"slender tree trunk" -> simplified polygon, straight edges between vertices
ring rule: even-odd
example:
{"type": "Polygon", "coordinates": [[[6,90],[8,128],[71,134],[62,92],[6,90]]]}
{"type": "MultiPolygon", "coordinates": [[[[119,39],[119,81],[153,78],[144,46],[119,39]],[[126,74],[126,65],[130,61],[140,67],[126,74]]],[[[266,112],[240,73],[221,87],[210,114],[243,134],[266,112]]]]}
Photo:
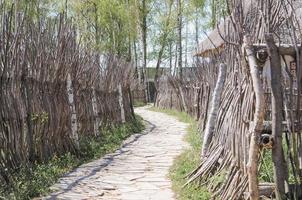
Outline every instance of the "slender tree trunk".
{"type": "Polygon", "coordinates": [[[159,53],[156,66],[156,70],[154,80],[155,91],[154,104],[155,105],[157,98],[158,89],[159,85],[159,70],[161,63],[164,50],[165,47],[166,46],[162,45],[160,50],[159,53]]]}
{"type": "Polygon", "coordinates": [[[134,39],[133,44],[134,55],[135,67],[135,77],[139,79],[139,85],[140,83],[140,79],[138,78],[140,78],[138,66],[138,61],[137,48],[135,40],[134,39]]]}
{"type": "Polygon", "coordinates": [[[175,47],[175,54],[174,67],[173,76],[176,76],[178,73],[177,63],[178,59],[178,44],[176,44],[175,47]]]}
{"type": "Polygon", "coordinates": [[[187,68],[188,64],[188,37],[189,39],[188,32],[188,23],[186,23],[186,27],[185,42],[185,66],[183,67],[187,68]]]}
{"type": "Polygon", "coordinates": [[[100,56],[99,52],[100,44],[100,32],[98,24],[98,11],[97,6],[98,5],[94,4],[94,10],[95,14],[94,12],[95,16],[94,15],[95,19],[94,17],[95,29],[95,42],[97,51],[96,55],[96,59],[95,57],[97,65],[100,66],[100,56]]]}
{"type": "Polygon", "coordinates": [[[288,173],[287,164],[285,160],[283,148],[282,143],[282,114],[283,110],[282,108],[283,104],[282,99],[282,89],[281,80],[282,82],[281,65],[280,56],[272,34],[266,34],[265,37],[267,45],[270,58],[271,70],[271,77],[272,99],[272,133],[274,140],[274,145],[272,150],[272,154],[274,166],[274,176],[276,187],[276,196],[278,200],[286,199],[286,191],[288,188],[288,173]]]}
{"type": "Polygon", "coordinates": [[[199,41],[199,19],[198,10],[196,7],[196,11],[195,24],[195,40],[197,48],[198,51],[199,41]]]}
{"type": "Polygon", "coordinates": [[[159,71],[162,60],[163,55],[165,48],[167,44],[167,38],[169,34],[169,27],[171,15],[172,9],[172,2],[173,4],[172,0],[169,4],[169,11],[167,20],[166,20],[164,29],[162,34],[161,47],[158,56],[155,72],[154,82],[155,88],[155,97],[154,101],[156,102],[156,100],[158,88],[159,71]]]}
{"type": "Polygon", "coordinates": [[[177,0],[177,4],[178,16],[177,20],[178,24],[178,52],[179,50],[178,59],[179,76],[181,80],[183,79],[182,68],[182,0],[177,0]]]}
{"type": "Polygon", "coordinates": [[[247,166],[248,176],[249,190],[250,200],[259,200],[258,175],[258,170],[259,150],[260,150],[259,146],[259,142],[262,128],[263,128],[264,114],[265,109],[264,94],[263,86],[260,77],[257,62],[255,55],[254,49],[251,42],[250,38],[247,34],[244,39],[244,45],[247,57],[251,75],[253,84],[253,89],[255,93],[256,101],[254,117],[253,123],[251,129],[251,134],[249,154],[249,158],[247,166]]]}
{"type": "Polygon", "coordinates": [[[173,59],[172,52],[172,43],[170,40],[169,47],[169,62],[170,74],[172,74],[173,63],[172,65],[173,62],[173,60],[172,57],[173,59]]]}
{"type": "MultiPolygon", "coordinates": [[[[196,7],[196,11],[195,24],[195,36],[196,48],[196,52],[200,51],[199,50],[199,19],[198,10],[196,7]]],[[[199,56],[195,56],[196,60],[196,64],[198,65],[199,61],[199,56]]]]}
{"type": "Polygon", "coordinates": [[[216,22],[216,10],[217,12],[216,7],[216,1],[218,0],[212,0],[211,9],[212,15],[211,19],[212,19],[211,23],[213,30],[215,28],[216,22]]]}
{"type": "Polygon", "coordinates": [[[208,149],[210,144],[212,140],[214,130],[217,117],[217,114],[221,99],[221,97],[224,85],[226,74],[226,68],[227,68],[225,64],[220,64],[219,67],[219,73],[215,88],[213,94],[213,96],[211,104],[211,108],[204,133],[203,143],[201,155],[202,158],[207,156],[208,149]]]}
{"type": "Polygon", "coordinates": [[[148,102],[150,101],[150,97],[149,93],[150,93],[148,85],[147,69],[147,7],[146,0],[142,0],[142,21],[141,25],[142,33],[143,53],[143,80],[145,87],[145,91],[146,101],[148,102]]]}

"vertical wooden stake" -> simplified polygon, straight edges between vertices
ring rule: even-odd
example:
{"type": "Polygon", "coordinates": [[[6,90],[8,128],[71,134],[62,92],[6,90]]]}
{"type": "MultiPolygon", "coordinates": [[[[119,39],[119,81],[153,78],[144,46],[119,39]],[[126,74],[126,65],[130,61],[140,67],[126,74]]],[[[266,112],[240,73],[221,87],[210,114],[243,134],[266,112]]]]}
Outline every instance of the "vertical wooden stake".
{"type": "Polygon", "coordinates": [[[125,123],[126,122],[125,117],[125,113],[123,101],[122,85],[120,83],[118,86],[119,99],[119,103],[121,112],[121,119],[122,123],[125,123]]]}
{"type": "Polygon", "coordinates": [[[99,136],[100,134],[100,124],[101,120],[98,114],[98,109],[96,96],[96,92],[94,86],[92,89],[92,106],[94,118],[94,134],[95,136],[99,136]]]}
{"type": "Polygon", "coordinates": [[[257,200],[259,199],[258,176],[257,178],[258,172],[259,146],[260,137],[264,119],[265,106],[264,101],[264,94],[263,85],[260,78],[257,62],[254,50],[249,35],[244,36],[244,46],[249,66],[253,84],[253,89],[255,93],[256,101],[254,117],[252,126],[250,129],[251,134],[249,154],[249,158],[247,166],[248,176],[249,190],[250,200],[257,200]]]}
{"type": "Polygon", "coordinates": [[[67,88],[69,104],[70,109],[71,113],[71,127],[72,139],[74,140],[76,147],[79,147],[78,127],[77,124],[77,116],[75,104],[74,97],[74,93],[72,85],[71,75],[69,74],[68,73],[67,82],[67,88]]]}
{"type": "Polygon", "coordinates": [[[272,150],[272,154],[274,166],[274,178],[276,186],[276,199],[281,200],[286,199],[286,187],[288,187],[288,172],[287,165],[285,160],[283,148],[282,143],[282,114],[283,110],[282,108],[283,104],[282,99],[282,89],[281,80],[282,82],[281,74],[281,65],[280,56],[272,34],[266,34],[265,38],[268,49],[269,57],[270,55],[271,75],[272,101],[272,133],[274,140],[274,145],[272,150]]]}
{"type": "Polygon", "coordinates": [[[218,109],[220,104],[221,98],[222,93],[226,76],[226,68],[227,68],[225,64],[220,64],[219,67],[219,73],[217,82],[213,93],[213,97],[211,103],[211,108],[204,133],[203,144],[202,148],[201,157],[205,157],[207,153],[209,146],[212,140],[214,130],[217,116],[218,109]]]}

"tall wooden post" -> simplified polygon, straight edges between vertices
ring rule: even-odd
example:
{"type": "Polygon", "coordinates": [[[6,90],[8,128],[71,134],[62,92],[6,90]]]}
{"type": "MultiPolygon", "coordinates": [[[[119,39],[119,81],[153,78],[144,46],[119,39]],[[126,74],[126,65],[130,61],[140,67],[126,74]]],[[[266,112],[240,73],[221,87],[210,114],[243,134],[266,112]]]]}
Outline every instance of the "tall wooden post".
{"type": "Polygon", "coordinates": [[[67,83],[67,88],[69,104],[70,109],[71,113],[71,136],[77,148],[78,147],[79,147],[78,127],[77,120],[77,115],[76,111],[74,95],[74,91],[73,89],[71,76],[72,75],[68,74],[67,83]]]}
{"type": "Polygon", "coordinates": [[[266,34],[265,38],[267,45],[270,59],[271,71],[271,78],[272,100],[272,133],[274,141],[272,152],[272,157],[274,165],[274,176],[276,187],[276,196],[278,200],[286,199],[286,189],[288,186],[288,172],[287,165],[285,160],[283,148],[282,143],[282,113],[283,109],[282,108],[283,104],[282,99],[282,89],[281,80],[282,80],[280,56],[272,34],[266,34]]]}
{"type": "Polygon", "coordinates": [[[221,97],[223,89],[226,76],[226,65],[224,64],[220,64],[219,67],[219,73],[217,82],[213,93],[213,97],[211,102],[211,106],[209,114],[209,118],[208,118],[204,133],[203,144],[202,148],[201,157],[205,157],[207,153],[209,146],[212,140],[214,130],[217,117],[217,114],[221,99],[221,97]]]}
{"type": "Polygon", "coordinates": [[[125,123],[126,122],[125,117],[125,113],[123,101],[123,97],[122,86],[120,83],[118,86],[119,99],[119,103],[121,112],[121,119],[122,123],[125,123]]]}
{"type": "Polygon", "coordinates": [[[251,134],[249,152],[249,158],[247,166],[248,175],[249,193],[251,200],[257,200],[259,199],[258,176],[257,178],[258,173],[258,169],[259,149],[260,151],[259,144],[262,127],[263,126],[265,106],[264,101],[264,94],[263,85],[260,78],[257,62],[253,46],[249,35],[244,36],[244,46],[249,66],[253,85],[253,89],[255,93],[256,100],[254,117],[252,126],[250,130],[251,134]]]}

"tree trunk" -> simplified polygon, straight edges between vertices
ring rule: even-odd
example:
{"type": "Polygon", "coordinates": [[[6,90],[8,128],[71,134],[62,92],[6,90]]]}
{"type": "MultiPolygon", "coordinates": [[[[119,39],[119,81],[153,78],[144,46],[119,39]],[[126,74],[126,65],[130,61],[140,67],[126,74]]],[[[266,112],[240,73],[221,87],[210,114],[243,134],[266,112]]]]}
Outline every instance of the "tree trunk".
{"type": "Polygon", "coordinates": [[[272,134],[274,139],[274,143],[272,151],[272,155],[274,166],[274,176],[276,187],[276,196],[278,200],[286,199],[286,191],[288,188],[288,172],[287,165],[285,160],[283,148],[282,143],[282,114],[283,110],[282,108],[283,104],[282,99],[282,87],[281,83],[282,79],[281,66],[280,56],[272,34],[266,34],[265,38],[267,45],[270,58],[271,72],[271,77],[272,99],[272,134]]]}
{"type": "Polygon", "coordinates": [[[134,39],[133,44],[134,55],[135,69],[135,77],[139,79],[139,83],[137,84],[140,84],[140,78],[138,66],[138,60],[137,49],[136,42],[134,39]]]}
{"type": "Polygon", "coordinates": [[[178,16],[177,20],[178,24],[178,52],[179,50],[178,58],[178,62],[179,76],[181,80],[183,79],[182,66],[182,3],[181,1],[183,0],[177,0],[177,4],[178,16]]]}
{"type": "Polygon", "coordinates": [[[265,105],[264,98],[264,92],[262,83],[260,77],[257,62],[255,55],[254,49],[250,40],[250,36],[245,36],[244,41],[244,45],[247,57],[253,84],[253,89],[255,93],[256,101],[253,123],[251,127],[251,133],[249,154],[249,158],[247,166],[248,176],[249,190],[250,200],[258,200],[259,198],[258,177],[257,179],[258,172],[259,146],[259,141],[263,124],[264,118],[265,105]]]}
{"type": "Polygon", "coordinates": [[[221,97],[224,85],[226,74],[226,65],[224,64],[220,64],[219,67],[219,72],[218,79],[216,83],[216,86],[213,93],[213,96],[211,104],[211,108],[204,133],[203,144],[202,148],[201,157],[206,157],[207,155],[208,149],[211,142],[212,141],[213,133],[214,130],[217,117],[217,114],[221,99],[221,97]]]}
{"type": "Polygon", "coordinates": [[[95,43],[97,48],[95,49],[97,50],[96,53],[95,57],[97,65],[100,67],[100,56],[99,52],[100,46],[100,40],[101,38],[100,33],[100,29],[98,25],[98,11],[97,6],[98,5],[94,4],[94,10],[95,14],[94,18],[95,28],[95,43]]]}
{"type": "Polygon", "coordinates": [[[158,89],[159,70],[161,64],[164,51],[167,44],[167,38],[169,34],[169,27],[171,15],[172,9],[172,2],[173,4],[172,0],[169,4],[169,11],[167,20],[165,22],[165,26],[162,34],[161,47],[158,56],[155,72],[154,82],[155,88],[155,95],[154,102],[156,102],[157,95],[158,89]]]}
{"type": "Polygon", "coordinates": [[[141,25],[142,33],[143,53],[143,81],[145,86],[145,90],[146,102],[148,102],[150,101],[149,88],[147,83],[148,79],[147,74],[147,38],[147,7],[146,0],[142,0],[142,21],[141,25]]]}

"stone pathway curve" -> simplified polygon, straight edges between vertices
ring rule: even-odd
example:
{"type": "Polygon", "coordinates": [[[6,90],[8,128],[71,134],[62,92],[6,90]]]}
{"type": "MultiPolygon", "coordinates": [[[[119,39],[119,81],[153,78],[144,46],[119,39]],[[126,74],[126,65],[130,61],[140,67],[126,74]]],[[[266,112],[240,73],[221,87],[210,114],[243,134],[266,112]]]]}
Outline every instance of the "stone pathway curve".
{"type": "Polygon", "coordinates": [[[59,180],[52,188],[55,192],[45,199],[68,199],[72,200],[83,199],[92,200],[96,199],[117,200],[165,200],[174,199],[174,195],[171,188],[171,182],[167,177],[169,169],[172,164],[175,157],[180,154],[187,145],[183,140],[187,124],[180,122],[174,118],[165,114],[149,111],[145,107],[136,109],[136,113],[142,116],[147,122],[147,129],[141,134],[137,134],[130,137],[119,150],[100,159],[81,166],[59,180]]]}

